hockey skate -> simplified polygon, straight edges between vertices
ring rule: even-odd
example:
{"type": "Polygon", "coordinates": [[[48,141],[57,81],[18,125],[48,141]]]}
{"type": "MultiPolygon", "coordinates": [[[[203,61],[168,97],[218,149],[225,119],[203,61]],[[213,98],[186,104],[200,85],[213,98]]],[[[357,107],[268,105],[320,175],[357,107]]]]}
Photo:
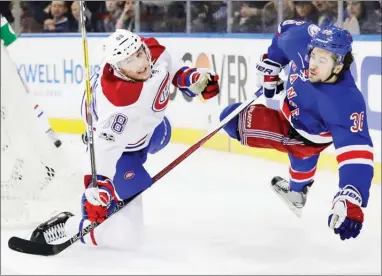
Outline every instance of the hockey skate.
{"type": "Polygon", "coordinates": [[[60,239],[66,238],[65,228],[64,227],[66,222],[69,218],[73,216],[73,214],[69,212],[62,212],[43,223],[38,226],[33,232],[30,239],[32,241],[45,244],[51,244],[60,239]]]}
{"type": "Polygon", "coordinates": [[[289,181],[278,176],[277,176],[272,179],[271,184],[272,188],[288,207],[296,216],[301,217],[302,213],[302,209],[305,205],[307,200],[307,195],[310,188],[313,183],[307,185],[303,188],[302,192],[298,192],[292,191],[290,189],[289,181]]]}

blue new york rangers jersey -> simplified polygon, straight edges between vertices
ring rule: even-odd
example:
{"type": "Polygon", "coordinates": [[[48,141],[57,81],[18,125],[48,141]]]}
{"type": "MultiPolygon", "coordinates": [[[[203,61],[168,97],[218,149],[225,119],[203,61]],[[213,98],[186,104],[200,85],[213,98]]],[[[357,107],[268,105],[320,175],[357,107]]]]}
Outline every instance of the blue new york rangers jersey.
{"type": "Polygon", "coordinates": [[[339,186],[352,185],[359,190],[362,197],[362,206],[366,207],[368,202],[370,185],[373,177],[373,145],[369,134],[365,101],[352,76],[350,70],[346,70],[334,84],[324,83],[311,83],[308,79],[308,51],[307,46],[313,36],[319,29],[316,25],[302,21],[294,20],[287,20],[280,25],[271,45],[268,49],[268,58],[279,63],[284,66],[289,64],[290,68],[288,78],[285,84],[286,95],[281,110],[284,115],[301,136],[317,144],[333,143],[336,150],[339,172],[339,186]]]}

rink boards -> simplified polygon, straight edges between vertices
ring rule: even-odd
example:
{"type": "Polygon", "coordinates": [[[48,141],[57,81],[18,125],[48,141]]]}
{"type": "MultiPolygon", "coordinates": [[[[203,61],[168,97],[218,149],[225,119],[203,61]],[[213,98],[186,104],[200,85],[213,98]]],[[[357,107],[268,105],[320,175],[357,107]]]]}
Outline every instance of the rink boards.
{"type": "MultiPolygon", "coordinates": [[[[179,66],[185,65],[210,68],[220,75],[221,93],[219,97],[204,103],[197,98],[187,98],[173,87],[171,88],[170,103],[167,109],[167,115],[173,126],[172,142],[192,144],[217,125],[219,114],[226,105],[247,99],[257,90],[254,77],[255,64],[261,54],[265,52],[271,40],[270,35],[183,35],[161,34],[156,36],[161,43],[165,45],[173,57],[174,67],[179,60],[179,66]]],[[[78,34],[46,35],[23,35],[9,50],[17,65],[18,71],[24,79],[37,102],[48,116],[53,129],[60,132],[81,133],[86,129],[80,118],[80,103],[84,86],[82,82],[84,74],[81,38],[78,34]]],[[[354,43],[355,62],[352,68],[353,75],[366,100],[367,106],[368,121],[375,148],[375,157],[376,161],[374,183],[381,183],[381,44],[380,37],[357,36],[354,43]]],[[[287,156],[271,150],[248,149],[243,147],[220,132],[207,143],[205,147],[231,152],[244,154],[281,162],[288,162],[287,156]]],[[[101,42],[106,35],[92,34],[88,38],[91,73],[98,69],[101,60],[101,42]]],[[[320,168],[336,171],[337,166],[332,146],[323,153],[319,164],[320,168]]],[[[277,101],[267,102],[259,101],[272,106],[277,106],[277,101]]]]}

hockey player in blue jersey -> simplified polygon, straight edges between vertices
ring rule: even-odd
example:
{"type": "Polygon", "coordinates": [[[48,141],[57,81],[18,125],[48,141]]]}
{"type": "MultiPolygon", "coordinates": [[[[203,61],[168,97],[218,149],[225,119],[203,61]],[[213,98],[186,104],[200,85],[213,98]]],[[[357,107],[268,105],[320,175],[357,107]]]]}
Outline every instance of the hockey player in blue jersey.
{"type": "MultiPolygon", "coordinates": [[[[327,225],[343,240],[358,237],[364,218],[362,208],[367,207],[373,172],[373,146],[368,129],[365,102],[350,72],[350,66],[353,61],[352,50],[352,37],[348,31],[331,26],[320,30],[316,25],[296,20],[288,20],[281,24],[266,53],[257,64],[259,85],[263,86],[265,97],[270,98],[284,90],[286,96],[279,111],[257,104],[249,106],[224,128],[232,138],[239,140],[244,146],[275,149],[288,154],[290,161],[289,180],[276,176],[271,181],[272,188],[299,217],[306,203],[308,191],[312,186],[318,160],[321,152],[331,144],[335,146],[338,164],[339,182],[338,192],[334,196],[327,225]],[[281,70],[289,63],[290,71],[285,83],[278,77],[281,70]]],[[[226,106],[221,115],[222,120],[240,103],[226,106]]]]}

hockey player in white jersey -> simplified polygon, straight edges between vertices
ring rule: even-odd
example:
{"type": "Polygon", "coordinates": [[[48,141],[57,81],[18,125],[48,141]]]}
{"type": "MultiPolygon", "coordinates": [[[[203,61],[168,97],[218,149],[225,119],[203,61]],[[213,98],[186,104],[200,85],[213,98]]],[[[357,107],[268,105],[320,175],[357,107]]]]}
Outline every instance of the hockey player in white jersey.
{"type": "MultiPolygon", "coordinates": [[[[126,30],[118,29],[106,39],[104,46],[104,62],[99,71],[91,77],[92,95],[92,110],[96,167],[97,171],[98,188],[93,188],[91,184],[91,165],[87,163],[84,179],[85,190],[82,200],[82,216],[74,216],[68,212],[63,212],[38,227],[31,236],[31,240],[46,243],[51,243],[58,239],[72,236],[94,221],[102,222],[118,201],[130,198],[152,185],[152,179],[143,166],[149,153],[154,154],[164,148],[169,142],[171,134],[171,126],[164,113],[168,104],[171,83],[191,98],[199,95],[205,99],[211,98],[219,93],[218,75],[206,68],[173,67],[171,58],[165,47],[154,38],[144,38],[126,30]]],[[[139,244],[143,226],[141,197],[137,197],[128,206],[83,238],[81,242],[87,244],[123,248],[132,248],[139,244]]],[[[86,105],[83,97],[82,104],[82,114],[86,123],[86,105]]]]}

